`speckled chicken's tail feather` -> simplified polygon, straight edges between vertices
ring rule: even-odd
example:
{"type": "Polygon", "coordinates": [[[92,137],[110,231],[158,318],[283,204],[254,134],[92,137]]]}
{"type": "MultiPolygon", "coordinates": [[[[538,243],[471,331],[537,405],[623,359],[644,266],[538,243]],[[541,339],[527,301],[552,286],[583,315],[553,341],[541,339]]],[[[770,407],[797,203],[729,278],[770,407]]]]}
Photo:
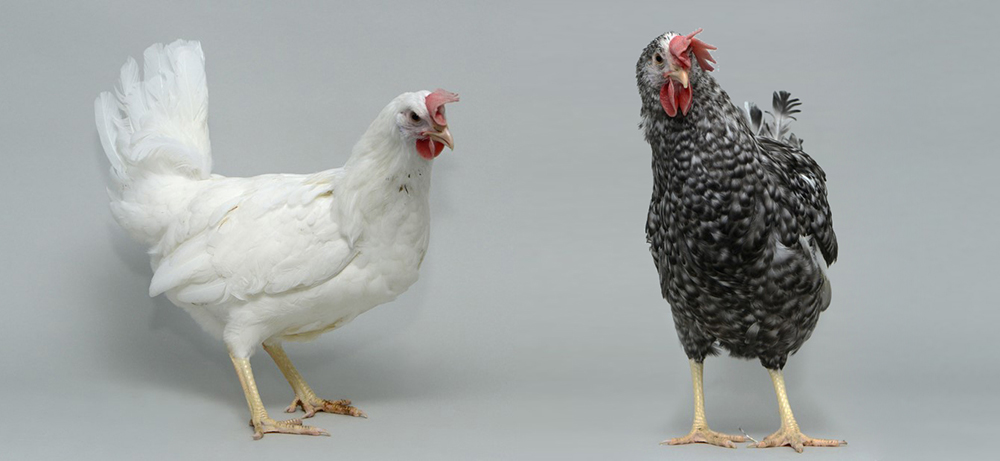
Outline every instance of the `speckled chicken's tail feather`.
{"type": "Polygon", "coordinates": [[[802,149],[803,140],[790,132],[790,125],[792,120],[797,120],[793,115],[801,112],[797,107],[801,105],[799,98],[791,98],[789,92],[785,91],[773,92],[772,104],[773,112],[766,111],[772,118],[772,124],[763,119],[763,112],[753,102],[745,102],[745,109],[751,129],[756,136],[765,136],[780,142],[786,143],[794,147],[802,149]]]}

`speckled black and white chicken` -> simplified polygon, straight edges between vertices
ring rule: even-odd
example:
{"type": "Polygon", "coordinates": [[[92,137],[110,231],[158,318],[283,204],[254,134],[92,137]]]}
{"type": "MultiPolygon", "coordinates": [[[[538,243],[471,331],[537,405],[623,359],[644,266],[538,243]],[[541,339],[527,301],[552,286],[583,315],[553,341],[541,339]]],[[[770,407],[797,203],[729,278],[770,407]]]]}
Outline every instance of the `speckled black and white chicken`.
{"type": "Polygon", "coordinates": [[[250,409],[255,439],[272,432],[315,435],[326,434],[322,429],[301,424],[301,420],[277,421],[268,415],[258,394],[249,358],[261,343],[290,383],[295,397],[288,411],[301,407],[307,418],[319,411],[364,417],[348,400],[331,401],[319,398],[294,367],[280,345],[284,341],[305,341],[344,325],[367,310],[396,298],[415,282],[429,242],[429,191],[432,162],[452,141],[443,106],[459,99],[444,90],[403,93],[383,108],[358,141],[344,167],[308,174],[274,174],[240,178],[211,174],[212,159],[207,121],[208,95],[202,49],[198,42],[178,41],[166,46],[157,44],[145,50],[142,78],[136,60],[129,59],[122,69],[116,95],[105,92],[96,100],[96,120],[101,142],[111,164],[110,206],[116,221],[138,241],[148,246],[153,272],[149,295],[165,294],[171,302],[187,311],[206,331],[226,343],[250,409]]]}
{"type": "Polygon", "coordinates": [[[795,353],[812,334],[820,315],[831,303],[831,287],[825,269],[836,260],[838,248],[827,198],[824,170],[802,150],[802,142],[787,130],[800,102],[782,91],[774,94],[772,122],[766,122],[760,110],[748,103],[745,112],[735,106],[710,73],[715,62],[709,52],[715,48],[694,37],[700,30],[685,36],[670,32],[656,38],[646,47],[636,65],[637,83],[642,102],[641,127],[652,149],[653,191],[647,221],[647,239],[660,278],[662,295],[669,302],[679,338],[690,361],[696,409],[690,434],[664,442],[669,444],[706,443],[733,448],[746,437],[712,431],[705,420],[702,381],[703,360],[723,348],[736,358],[757,358],[769,372],[778,398],[781,428],[752,447],[789,446],[800,452],[803,446],[836,446],[845,442],[810,438],[801,433],[789,405],[781,372],[789,355],[795,353]]]}

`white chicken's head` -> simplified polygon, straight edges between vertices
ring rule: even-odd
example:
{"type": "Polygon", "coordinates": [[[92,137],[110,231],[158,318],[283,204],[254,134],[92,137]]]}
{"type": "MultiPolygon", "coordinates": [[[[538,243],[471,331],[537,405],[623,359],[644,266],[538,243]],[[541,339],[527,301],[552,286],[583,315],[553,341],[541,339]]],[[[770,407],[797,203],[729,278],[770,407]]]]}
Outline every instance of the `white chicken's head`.
{"type": "Polygon", "coordinates": [[[444,104],[460,101],[458,95],[438,88],[435,92],[423,91],[402,94],[390,105],[395,111],[395,122],[406,143],[412,142],[420,156],[428,160],[435,158],[441,153],[444,147],[454,148],[453,138],[448,128],[444,104]]]}
{"type": "Polygon", "coordinates": [[[699,29],[685,36],[671,31],[654,39],[645,49],[637,63],[636,75],[640,93],[644,100],[658,98],[661,106],[669,117],[675,117],[679,111],[686,116],[693,102],[692,85],[703,71],[715,70],[711,63],[716,63],[708,51],[717,49],[694,37],[703,30],[699,29]]]}

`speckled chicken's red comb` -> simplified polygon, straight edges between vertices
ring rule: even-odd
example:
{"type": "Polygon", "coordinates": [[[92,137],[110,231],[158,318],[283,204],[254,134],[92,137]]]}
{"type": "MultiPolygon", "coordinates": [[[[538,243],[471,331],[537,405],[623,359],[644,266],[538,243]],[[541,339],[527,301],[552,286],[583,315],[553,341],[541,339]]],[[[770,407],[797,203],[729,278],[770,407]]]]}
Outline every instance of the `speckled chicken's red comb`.
{"type": "Polygon", "coordinates": [[[700,27],[699,29],[685,36],[681,35],[676,36],[670,41],[669,48],[671,54],[675,60],[685,68],[690,68],[691,64],[687,50],[692,51],[702,68],[709,71],[715,70],[711,63],[716,62],[709,52],[711,50],[716,50],[717,48],[693,37],[703,31],[700,27]]]}
{"type": "Polygon", "coordinates": [[[455,94],[442,89],[438,89],[426,96],[425,103],[429,114],[437,125],[442,126],[446,126],[447,122],[445,117],[443,105],[449,103],[459,101],[459,96],[455,94]]]}

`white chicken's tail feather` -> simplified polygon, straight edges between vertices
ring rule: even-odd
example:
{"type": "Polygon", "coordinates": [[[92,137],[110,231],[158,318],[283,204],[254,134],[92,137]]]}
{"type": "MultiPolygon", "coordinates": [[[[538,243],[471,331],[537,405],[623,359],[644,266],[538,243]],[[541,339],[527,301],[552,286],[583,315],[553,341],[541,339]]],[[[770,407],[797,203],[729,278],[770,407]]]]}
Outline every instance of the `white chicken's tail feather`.
{"type": "Polygon", "coordinates": [[[110,92],[103,92],[95,102],[96,122],[102,145],[111,164],[113,186],[110,191],[114,195],[120,195],[123,188],[146,175],[155,174],[181,175],[194,179],[205,179],[210,175],[212,164],[207,120],[208,96],[204,66],[204,56],[199,42],[178,40],[168,45],[156,44],[145,49],[143,77],[141,81],[136,61],[130,57],[121,70],[120,83],[113,96],[110,92]]]}

